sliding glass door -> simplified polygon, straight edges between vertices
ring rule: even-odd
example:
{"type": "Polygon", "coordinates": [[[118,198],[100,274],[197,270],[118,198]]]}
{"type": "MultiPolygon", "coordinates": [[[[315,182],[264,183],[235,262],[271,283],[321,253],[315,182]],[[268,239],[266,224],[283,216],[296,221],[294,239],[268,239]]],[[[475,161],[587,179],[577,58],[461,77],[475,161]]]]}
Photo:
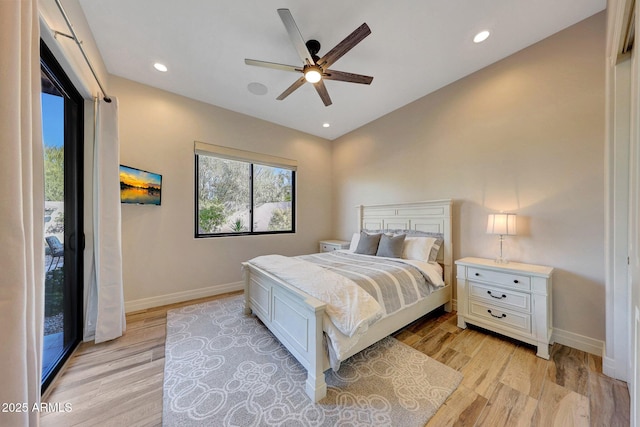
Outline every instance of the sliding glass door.
{"type": "Polygon", "coordinates": [[[82,261],[83,243],[82,222],[83,128],[83,100],[44,43],[41,43],[42,120],[44,149],[45,201],[44,221],[45,241],[45,305],[42,386],[44,391],[80,340],[82,327],[82,261]]]}

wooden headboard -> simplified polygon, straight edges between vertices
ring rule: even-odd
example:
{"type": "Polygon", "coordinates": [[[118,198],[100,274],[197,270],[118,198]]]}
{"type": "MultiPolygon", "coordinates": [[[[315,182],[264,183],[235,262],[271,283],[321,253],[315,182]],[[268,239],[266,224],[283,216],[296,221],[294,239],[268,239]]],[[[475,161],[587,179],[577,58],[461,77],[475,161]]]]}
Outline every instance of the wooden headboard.
{"type": "Polygon", "coordinates": [[[453,266],[452,223],[451,219],[452,203],[451,199],[380,205],[363,205],[357,206],[358,214],[358,230],[374,230],[397,229],[442,233],[444,242],[438,255],[438,262],[444,265],[444,279],[446,284],[451,285],[453,266]]]}

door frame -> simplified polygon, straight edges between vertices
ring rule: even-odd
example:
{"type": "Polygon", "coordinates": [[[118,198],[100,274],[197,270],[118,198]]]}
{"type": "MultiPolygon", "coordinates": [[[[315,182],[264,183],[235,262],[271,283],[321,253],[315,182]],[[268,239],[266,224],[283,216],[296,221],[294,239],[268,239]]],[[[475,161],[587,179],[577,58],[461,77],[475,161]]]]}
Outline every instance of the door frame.
{"type": "Polygon", "coordinates": [[[65,210],[64,223],[65,232],[64,245],[65,293],[64,308],[65,312],[64,331],[64,350],[56,365],[42,380],[41,392],[44,393],[82,339],[83,333],[84,253],[84,100],[42,38],[40,44],[41,66],[49,78],[62,88],[64,92],[72,102],[65,101],[64,112],[65,128],[64,175],[65,210]],[[65,340],[71,335],[70,341],[65,340]]]}

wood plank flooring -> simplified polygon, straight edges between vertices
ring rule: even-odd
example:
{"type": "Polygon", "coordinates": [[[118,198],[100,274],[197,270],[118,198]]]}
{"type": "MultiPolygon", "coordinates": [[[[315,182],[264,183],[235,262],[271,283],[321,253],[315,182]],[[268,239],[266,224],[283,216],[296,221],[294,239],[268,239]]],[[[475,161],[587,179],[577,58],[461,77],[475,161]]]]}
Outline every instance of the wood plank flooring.
{"type": "MultiPolygon", "coordinates": [[[[626,384],[603,375],[601,358],[554,343],[549,361],[536,357],[533,347],[471,327],[463,330],[456,327],[456,314],[437,311],[409,325],[393,335],[399,340],[464,374],[463,382],[429,422],[428,427],[453,426],[629,426],[629,396],[626,384]]],[[[44,400],[50,403],[71,404],[71,411],[43,413],[41,426],[161,426],[166,310],[231,295],[225,295],[141,311],[127,315],[127,332],[122,338],[106,343],[96,344],[82,343],[69,361],[65,370],[54,383],[44,400]]]]}

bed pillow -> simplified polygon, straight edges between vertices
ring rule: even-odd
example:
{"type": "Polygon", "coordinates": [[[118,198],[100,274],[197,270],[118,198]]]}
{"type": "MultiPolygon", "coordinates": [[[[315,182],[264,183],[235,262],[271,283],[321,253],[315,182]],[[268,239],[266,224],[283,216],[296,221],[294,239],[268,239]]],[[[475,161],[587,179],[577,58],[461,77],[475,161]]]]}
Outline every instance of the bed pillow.
{"type": "Polygon", "coordinates": [[[393,236],[393,235],[382,234],[380,240],[376,254],[377,256],[395,258],[401,258],[403,252],[403,248],[406,236],[406,234],[402,234],[393,236]]]}
{"type": "Polygon", "coordinates": [[[393,235],[406,234],[405,247],[409,244],[409,248],[406,252],[403,248],[403,254],[402,258],[407,259],[413,259],[433,262],[437,261],[438,254],[443,242],[443,234],[435,232],[407,229],[389,229],[379,230],[365,229],[365,231],[371,234],[376,233],[392,234],[393,235]],[[431,238],[431,240],[425,240],[411,241],[415,237],[426,238],[431,238]]]}
{"type": "Polygon", "coordinates": [[[438,254],[439,251],[443,243],[443,239],[441,238],[436,238],[431,248],[430,255],[428,261],[432,262],[436,262],[438,254]]]}
{"type": "Polygon", "coordinates": [[[382,234],[369,234],[365,232],[361,232],[357,246],[354,252],[359,254],[370,255],[376,255],[381,237],[382,234]]]}
{"type": "Polygon", "coordinates": [[[353,235],[350,244],[349,249],[351,252],[355,252],[356,249],[359,242],[360,237],[360,233],[353,233],[353,235]]]}
{"type": "MultiPolygon", "coordinates": [[[[402,255],[403,259],[430,261],[431,259],[432,248],[436,242],[437,239],[433,237],[419,236],[407,236],[404,241],[404,245],[402,255]]],[[[435,252],[436,256],[439,249],[439,245],[435,252]]]]}

